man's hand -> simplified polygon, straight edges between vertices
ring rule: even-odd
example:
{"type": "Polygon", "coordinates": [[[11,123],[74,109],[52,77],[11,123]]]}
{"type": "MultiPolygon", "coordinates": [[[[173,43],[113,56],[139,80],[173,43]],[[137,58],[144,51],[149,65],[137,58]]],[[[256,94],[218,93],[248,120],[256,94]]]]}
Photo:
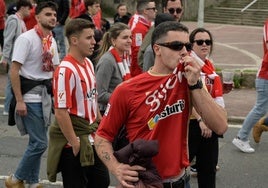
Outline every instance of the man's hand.
{"type": "Polygon", "coordinates": [[[16,106],[16,113],[20,116],[26,116],[27,114],[27,109],[26,104],[22,101],[17,101],[16,106]]]}
{"type": "Polygon", "coordinates": [[[80,143],[78,140],[77,143],[73,145],[72,144],[72,148],[74,156],[77,156],[80,150],[80,143]]]}
{"type": "Polygon", "coordinates": [[[189,56],[185,56],[184,58],[183,56],[183,60],[185,67],[185,74],[186,74],[185,76],[187,80],[188,84],[189,85],[191,86],[196,84],[199,78],[200,78],[201,66],[194,58],[189,56]]]}
{"type": "Polygon", "coordinates": [[[138,172],[139,171],[145,171],[146,169],[142,167],[137,165],[131,166],[127,164],[119,163],[114,172],[114,174],[119,181],[121,185],[125,188],[133,188],[135,187],[134,183],[139,181],[138,172]]]}

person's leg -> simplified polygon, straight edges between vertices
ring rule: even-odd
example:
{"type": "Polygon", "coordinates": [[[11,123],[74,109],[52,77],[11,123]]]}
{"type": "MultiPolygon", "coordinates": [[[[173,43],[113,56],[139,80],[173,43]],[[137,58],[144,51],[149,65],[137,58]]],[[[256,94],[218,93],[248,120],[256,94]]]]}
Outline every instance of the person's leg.
{"type": "MultiPolygon", "coordinates": [[[[13,97],[13,95],[12,91],[10,78],[9,74],[9,70],[7,76],[7,81],[5,89],[5,95],[4,106],[4,110],[3,115],[8,115],[10,103],[13,97]]],[[[10,68],[10,63],[9,66],[10,68]]]]}
{"type": "Polygon", "coordinates": [[[210,138],[202,138],[197,156],[196,157],[196,163],[198,174],[197,176],[198,180],[198,187],[201,188],[215,188],[216,186],[216,167],[218,159],[218,153],[219,149],[218,142],[218,138],[215,134],[210,138]]]}
{"type": "Polygon", "coordinates": [[[42,106],[42,103],[26,103],[27,107],[27,116],[23,117],[22,120],[24,124],[26,130],[29,135],[29,141],[28,145],[24,154],[14,175],[17,179],[22,180],[26,180],[26,182],[30,184],[37,183],[39,182],[39,174],[42,154],[44,153],[47,147],[48,142],[47,137],[47,127],[44,126],[42,106]]]}
{"type": "Polygon", "coordinates": [[[88,181],[87,188],[106,188],[108,187],[110,183],[110,179],[108,170],[107,168],[102,162],[97,155],[95,149],[94,150],[94,162],[95,160],[94,166],[91,166],[87,168],[87,175],[88,181]]]}
{"type": "Polygon", "coordinates": [[[256,103],[254,107],[247,116],[244,122],[243,123],[242,128],[239,130],[238,135],[237,135],[240,140],[244,141],[248,141],[248,139],[250,132],[252,128],[257,122],[260,118],[264,116],[268,111],[268,80],[260,79],[256,79],[256,88],[257,96],[256,103]]]}
{"type": "Polygon", "coordinates": [[[190,119],[189,127],[188,140],[189,156],[189,160],[191,164],[192,162],[190,169],[190,175],[196,177],[198,172],[197,171],[195,163],[193,165],[193,160],[196,155],[198,151],[199,146],[201,137],[201,130],[199,126],[199,122],[195,119],[191,120],[190,119]]]}
{"type": "Polygon", "coordinates": [[[58,45],[60,54],[59,53],[60,57],[60,61],[61,60],[65,57],[66,53],[65,37],[64,36],[64,26],[62,25],[57,25],[53,30],[53,31],[55,34],[55,38],[58,45]]]}
{"type": "Polygon", "coordinates": [[[86,188],[87,179],[86,178],[84,168],[81,167],[80,159],[80,155],[74,156],[73,152],[71,147],[69,148],[64,148],[62,152],[59,164],[59,171],[60,169],[62,175],[63,183],[64,188],[86,188]]]}

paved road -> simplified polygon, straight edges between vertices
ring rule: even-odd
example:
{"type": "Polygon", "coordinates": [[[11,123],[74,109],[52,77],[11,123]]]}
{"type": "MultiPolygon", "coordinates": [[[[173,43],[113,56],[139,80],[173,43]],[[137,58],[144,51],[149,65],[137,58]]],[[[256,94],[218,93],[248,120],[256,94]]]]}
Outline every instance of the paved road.
{"type": "MultiPolygon", "coordinates": [[[[239,125],[230,125],[228,130],[223,139],[220,140],[220,150],[219,163],[220,169],[217,174],[217,188],[267,188],[268,182],[267,176],[268,152],[267,148],[268,140],[268,134],[264,135],[260,144],[255,144],[251,142],[256,151],[254,154],[245,154],[240,152],[233,146],[231,142],[238,130],[239,125]]],[[[27,137],[20,137],[15,127],[8,127],[6,124],[6,117],[0,116],[0,179],[0,188],[4,187],[3,179],[9,174],[13,172],[17,165],[22,155],[27,142],[27,137]]],[[[60,184],[60,174],[58,177],[59,182],[54,185],[50,184],[47,184],[46,177],[46,152],[42,159],[41,175],[40,178],[45,183],[45,188],[58,188],[62,187],[60,184]]],[[[191,178],[191,188],[197,188],[196,182],[196,178],[191,178]]],[[[115,186],[115,182],[113,178],[110,186],[115,186]]]]}

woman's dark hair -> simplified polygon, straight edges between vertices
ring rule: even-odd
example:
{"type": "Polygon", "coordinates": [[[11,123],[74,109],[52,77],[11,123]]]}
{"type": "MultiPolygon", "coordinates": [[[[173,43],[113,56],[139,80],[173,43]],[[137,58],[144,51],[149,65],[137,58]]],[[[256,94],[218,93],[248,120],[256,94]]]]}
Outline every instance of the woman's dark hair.
{"type": "Polygon", "coordinates": [[[193,44],[195,40],[195,37],[197,33],[204,33],[204,32],[208,34],[210,38],[211,42],[211,46],[210,53],[211,55],[213,48],[213,39],[212,35],[210,31],[204,28],[197,28],[191,32],[189,38],[190,43],[193,44]]]}

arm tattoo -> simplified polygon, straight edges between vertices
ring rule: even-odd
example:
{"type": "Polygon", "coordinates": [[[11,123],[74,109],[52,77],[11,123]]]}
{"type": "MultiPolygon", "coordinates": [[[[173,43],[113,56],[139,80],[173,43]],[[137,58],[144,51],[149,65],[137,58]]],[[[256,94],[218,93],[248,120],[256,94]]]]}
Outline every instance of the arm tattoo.
{"type": "Polygon", "coordinates": [[[109,161],[111,160],[111,158],[108,152],[102,151],[102,155],[103,153],[102,157],[104,160],[109,161]]]}

